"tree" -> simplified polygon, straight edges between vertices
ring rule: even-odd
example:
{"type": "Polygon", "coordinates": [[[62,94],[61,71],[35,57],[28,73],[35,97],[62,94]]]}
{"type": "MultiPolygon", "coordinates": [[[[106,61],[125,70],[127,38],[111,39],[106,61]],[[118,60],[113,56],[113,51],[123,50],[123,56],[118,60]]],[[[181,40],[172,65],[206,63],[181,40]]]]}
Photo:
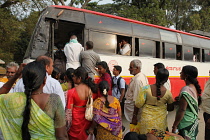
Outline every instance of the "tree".
{"type": "Polygon", "coordinates": [[[12,15],[10,11],[6,9],[2,9],[1,7],[0,12],[0,17],[1,15],[0,22],[0,53],[0,58],[4,60],[6,62],[12,61],[13,59],[13,54],[15,51],[15,46],[14,42],[20,40],[20,34],[22,30],[22,24],[16,17],[12,15]]]}
{"type": "Polygon", "coordinates": [[[168,0],[165,0],[161,1],[161,3],[157,0],[140,0],[142,1],[136,0],[113,0],[114,2],[113,4],[99,5],[94,4],[90,3],[87,8],[91,10],[95,10],[97,11],[115,15],[123,17],[141,21],[150,23],[163,26],[171,26],[172,22],[169,20],[167,20],[166,13],[166,6],[168,2],[168,0]],[[107,9],[112,9],[110,10],[107,9]]]}

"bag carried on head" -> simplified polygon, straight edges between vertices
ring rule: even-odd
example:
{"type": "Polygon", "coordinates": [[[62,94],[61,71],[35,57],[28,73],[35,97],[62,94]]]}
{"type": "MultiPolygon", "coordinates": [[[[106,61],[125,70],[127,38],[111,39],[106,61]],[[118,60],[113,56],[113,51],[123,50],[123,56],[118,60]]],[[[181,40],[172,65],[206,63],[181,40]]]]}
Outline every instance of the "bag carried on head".
{"type": "Polygon", "coordinates": [[[93,101],[91,89],[89,91],[88,99],[86,105],[85,117],[88,121],[92,121],[93,115],[93,101]]]}

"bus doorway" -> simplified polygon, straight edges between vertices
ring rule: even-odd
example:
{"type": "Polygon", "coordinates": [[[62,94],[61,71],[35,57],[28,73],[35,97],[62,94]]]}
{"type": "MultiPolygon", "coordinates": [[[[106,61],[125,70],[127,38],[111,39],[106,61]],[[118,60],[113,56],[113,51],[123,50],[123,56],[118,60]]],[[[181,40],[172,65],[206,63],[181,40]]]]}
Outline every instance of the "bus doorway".
{"type": "Polygon", "coordinates": [[[73,22],[60,21],[56,21],[54,24],[54,36],[51,37],[54,38],[53,53],[54,63],[54,67],[58,68],[61,73],[65,73],[66,71],[66,58],[65,54],[63,50],[67,42],[68,43],[70,39],[70,38],[72,35],[76,35],[77,37],[77,39],[80,44],[84,44],[84,25],[80,24],[72,23],[73,22]]]}
{"type": "Polygon", "coordinates": [[[75,23],[71,22],[61,21],[56,21],[54,25],[54,44],[57,48],[58,43],[60,43],[64,45],[64,47],[66,43],[68,43],[71,36],[72,35],[76,35],[77,37],[78,42],[82,44],[83,46],[84,44],[84,25],[82,24],[75,23]]]}

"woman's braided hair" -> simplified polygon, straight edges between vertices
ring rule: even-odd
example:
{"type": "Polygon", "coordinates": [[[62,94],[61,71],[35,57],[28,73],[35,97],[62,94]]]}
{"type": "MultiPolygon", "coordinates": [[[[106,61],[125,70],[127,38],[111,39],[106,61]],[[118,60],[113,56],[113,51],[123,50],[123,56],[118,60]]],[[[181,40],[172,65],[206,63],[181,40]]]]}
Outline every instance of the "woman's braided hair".
{"type": "Polygon", "coordinates": [[[163,86],[165,82],[167,82],[169,75],[169,71],[167,69],[163,68],[162,68],[160,69],[159,69],[156,75],[156,80],[157,94],[157,100],[160,100],[161,92],[160,88],[162,84],[163,86]]]}
{"type": "Polygon", "coordinates": [[[25,66],[22,73],[23,83],[25,87],[26,103],[25,108],[23,112],[23,123],[21,128],[22,130],[22,139],[25,140],[30,140],[31,137],[29,131],[28,125],[30,120],[31,98],[31,93],[39,88],[44,82],[44,80],[46,76],[46,70],[44,66],[39,62],[38,62],[35,61],[30,63],[25,66]]]}

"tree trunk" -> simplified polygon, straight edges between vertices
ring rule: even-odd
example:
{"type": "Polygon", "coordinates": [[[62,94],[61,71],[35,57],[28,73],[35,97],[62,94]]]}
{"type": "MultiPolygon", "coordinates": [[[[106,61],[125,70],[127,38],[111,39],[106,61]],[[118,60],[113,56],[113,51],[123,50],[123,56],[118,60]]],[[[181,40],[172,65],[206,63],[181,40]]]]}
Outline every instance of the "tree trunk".
{"type": "Polygon", "coordinates": [[[69,6],[73,6],[74,2],[75,2],[75,0],[71,0],[70,4],[69,5],[69,6]]]}
{"type": "Polygon", "coordinates": [[[12,5],[17,3],[21,1],[19,0],[7,0],[6,2],[1,5],[0,4],[0,8],[4,8],[9,7],[12,5]]]}
{"type": "Polygon", "coordinates": [[[55,0],[53,0],[53,1],[55,5],[59,5],[57,1],[55,0]]]}
{"type": "Polygon", "coordinates": [[[65,6],[64,0],[59,0],[61,4],[65,6]]]}
{"type": "Polygon", "coordinates": [[[81,8],[84,9],[85,9],[87,5],[91,0],[85,0],[85,1],[81,8]]]}

